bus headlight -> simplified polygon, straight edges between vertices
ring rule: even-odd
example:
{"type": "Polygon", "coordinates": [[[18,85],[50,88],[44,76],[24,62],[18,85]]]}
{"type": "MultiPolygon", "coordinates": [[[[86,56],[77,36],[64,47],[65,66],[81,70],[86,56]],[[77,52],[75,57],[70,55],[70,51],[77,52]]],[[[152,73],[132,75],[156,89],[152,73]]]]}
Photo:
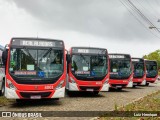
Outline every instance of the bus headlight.
{"type": "Polygon", "coordinates": [[[7,79],[7,82],[10,89],[16,90],[17,89],[10,80],[7,79]]]}
{"type": "Polygon", "coordinates": [[[76,83],[75,80],[71,77],[70,76],[71,83],[76,83]]]}
{"type": "Polygon", "coordinates": [[[64,80],[62,80],[58,85],[56,88],[56,90],[62,88],[62,86],[64,82],[64,80]]]}

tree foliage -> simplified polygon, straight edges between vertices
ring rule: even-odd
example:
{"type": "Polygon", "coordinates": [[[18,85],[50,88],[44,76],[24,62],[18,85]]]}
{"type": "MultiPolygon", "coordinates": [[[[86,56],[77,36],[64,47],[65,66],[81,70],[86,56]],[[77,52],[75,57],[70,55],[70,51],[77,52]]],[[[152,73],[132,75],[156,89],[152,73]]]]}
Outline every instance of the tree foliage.
{"type": "Polygon", "coordinates": [[[153,52],[148,54],[149,55],[144,55],[143,58],[145,59],[152,60],[156,60],[158,64],[158,69],[160,69],[160,50],[157,50],[153,52]]]}

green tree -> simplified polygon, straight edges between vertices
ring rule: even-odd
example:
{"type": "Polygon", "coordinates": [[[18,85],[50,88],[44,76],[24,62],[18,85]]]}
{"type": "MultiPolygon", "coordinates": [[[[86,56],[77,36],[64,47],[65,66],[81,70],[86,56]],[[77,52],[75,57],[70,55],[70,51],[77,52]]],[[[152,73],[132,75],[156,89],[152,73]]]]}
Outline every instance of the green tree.
{"type": "Polygon", "coordinates": [[[153,52],[148,54],[149,55],[144,55],[143,58],[145,59],[152,60],[156,60],[158,64],[158,69],[160,69],[160,50],[157,50],[153,52]]]}

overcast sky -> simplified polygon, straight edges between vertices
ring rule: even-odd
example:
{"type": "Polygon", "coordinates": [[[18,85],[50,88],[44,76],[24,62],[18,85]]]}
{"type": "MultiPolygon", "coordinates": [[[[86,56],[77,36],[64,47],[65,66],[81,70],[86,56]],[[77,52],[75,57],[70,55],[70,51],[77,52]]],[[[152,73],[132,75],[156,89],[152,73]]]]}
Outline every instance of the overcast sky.
{"type": "MultiPolygon", "coordinates": [[[[128,53],[135,57],[141,57],[144,55],[156,50],[160,48],[160,34],[153,29],[148,29],[149,25],[129,7],[125,0],[120,0],[129,8],[130,12],[126,8],[119,0],[0,0],[0,44],[4,45],[8,43],[12,37],[36,37],[60,39],[64,40],[67,49],[72,46],[83,46],[98,47],[107,48],[109,53],[128,53]]],[[[144,15],[155,25],[160,28],[160,22],[156,22],[160,18],[160,0],[131,0],[144,15]]]]}

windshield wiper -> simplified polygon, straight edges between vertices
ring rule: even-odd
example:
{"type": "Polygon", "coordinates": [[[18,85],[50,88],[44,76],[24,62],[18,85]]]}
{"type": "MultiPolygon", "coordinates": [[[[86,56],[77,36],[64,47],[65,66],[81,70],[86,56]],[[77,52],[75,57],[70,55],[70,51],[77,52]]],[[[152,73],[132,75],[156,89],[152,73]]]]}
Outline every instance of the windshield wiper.
{"type": "Polygon", "coordinates": [[[53,49],[51,48],[48,49],[48,50],[39,61],[41,61],[43,57],[44,58],[49,54],[47,53],[51,53],[49,52],[53,49]]]}
{"type": "Polygon", "coordinates": [[[28,54],[34,62],[35,64],[35,60],[30,53],[27,47],[23,46],[25,47],[23,47],[24,49],[28,54]]]}
{"type": "Polygon", "coordinates": [[[81,53],[80,55],[81,59],[82,57],[84,61],[89,65],[89,63],[81,53]]]}

